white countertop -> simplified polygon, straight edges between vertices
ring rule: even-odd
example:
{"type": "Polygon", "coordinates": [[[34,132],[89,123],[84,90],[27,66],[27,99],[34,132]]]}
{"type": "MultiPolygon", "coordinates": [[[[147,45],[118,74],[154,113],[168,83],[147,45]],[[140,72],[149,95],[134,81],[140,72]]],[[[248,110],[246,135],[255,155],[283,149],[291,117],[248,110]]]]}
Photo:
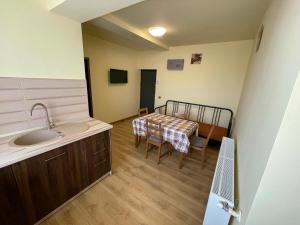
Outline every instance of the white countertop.
{"type": "MultiPolygon", "coordinates": [[[[62,130],[64,136],[56,140],[51,141],[39,144],[40,145],[24,146],[15,146],[10,144],[14,139],[21,134],[0,138],[0,168],[13,164],[32,157],[46,152],[57,148],[76,141],[108,130],[112,129],[113,126],[104,122],[91,118],[88,119],[83,121],[78,122],[85,123],[88,127],[88,129],[82,132],[73,132],[66,130],[62,130]]],[[[68,123],[75,121],[69,121],[65,123],[68,123]]],[[[58,125],[57,130],[60,130],[58,125]]]]}

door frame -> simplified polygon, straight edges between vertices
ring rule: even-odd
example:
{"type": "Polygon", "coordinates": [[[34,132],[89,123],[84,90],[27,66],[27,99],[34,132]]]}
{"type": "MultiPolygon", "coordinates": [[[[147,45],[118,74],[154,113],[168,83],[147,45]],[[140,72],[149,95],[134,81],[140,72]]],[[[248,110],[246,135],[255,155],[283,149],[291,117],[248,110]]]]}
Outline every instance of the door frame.
{"type": "Polygon", "coordinates": [[[92,92],[91,84],[90,67],[90,59],[88,57],[84,57],[85,76],[86,80],[87,92],[88,101],[89,115],[91,117],[93,117],[93,109],[92,92]]]}

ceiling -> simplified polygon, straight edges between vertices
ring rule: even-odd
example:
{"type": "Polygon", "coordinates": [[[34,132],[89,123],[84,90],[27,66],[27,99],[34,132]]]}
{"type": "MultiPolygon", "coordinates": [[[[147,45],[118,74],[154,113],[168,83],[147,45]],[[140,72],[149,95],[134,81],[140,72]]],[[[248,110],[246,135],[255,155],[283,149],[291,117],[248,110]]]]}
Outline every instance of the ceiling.
{"type": "Polygon", "coordinates": [[[156,48],[161,49],[167,49],[167,46],[173,46],[197,44],[231,41],[253,39],[266,9],[271,0],[147,0],[142,2],[114,12],[106,16],[97,18],[88,22],[83,25],[84,31],[88,25],[94,29],[94,34],[117,43],[144,50],[156,48]],[[163,26],[167,28],[167,34],[160,38],[153,39],[148,33],[148,28],[152,26],[163,26]],[[136,41],[141,38],[145,40],[136,41]],[[156,42],[161,44],[157,46],[156,42]],[[106,26],[102,25],[106,22],[106,26]]]}
{"type": "Polygon", "coordinates": [[[129,47],[138,50],[168,50],[169,46],[156,39],[147,33],[142,32],[129,24],[117,18],[112,15],[108,15],[97,19],[83,24],[82,28],[84,33],[87,33],[92,35],[97,36],[105,40],[129,47]]]}
{"type": "Polygon", "coordinates": [[[95,18],[109,13],[137,3],[144,0],[88,0],[88,5],[86,0],[47,0],[48,5],[48,9],[53,12],[60,14],[64,16],[80,22],[84,22],[95,18]]]}

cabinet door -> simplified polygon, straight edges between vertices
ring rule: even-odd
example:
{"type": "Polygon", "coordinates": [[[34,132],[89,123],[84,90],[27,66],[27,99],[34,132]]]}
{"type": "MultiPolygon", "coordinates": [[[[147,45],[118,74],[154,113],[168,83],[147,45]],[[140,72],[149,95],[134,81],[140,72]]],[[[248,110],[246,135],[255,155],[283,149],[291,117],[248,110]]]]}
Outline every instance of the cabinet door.
{"type": "Polygon", "coordinates": [[[94,182],[110,171],[110,149],[109,132],[107,131],[87,138],[82,140],[80,142],[83,153],[86,160],[87,179],[86,181],[88,186],[94,182]]]}
{"type": "Polygon", "coordinates": [[[23,209],[22,203],[18,189],[11,167],[0,168],[0,223],[3,225],[13,225],[28,224],[28,222],[23,209]]]}
{"type": "Polygon", "coordinates": [[[35,222],[39,220],[68,200],[82,190],[82,184],[80,183],[80,179],[77,179],[78,166],[75,165],[76,158],[74,155],[79,148],[78,142],[73,144],[65,146],[59,148],[21,162],[13,166],[15,175],[23,196],[26,205],[31,206],[28,213],[32,215],[32,220],[35,222]]]}
{"type": "Polygon", "coordinates": [[[70,168],[70,173],[69,173],[71,180],[72,186],[76,195],[78,193],[86,187],[85,182],[86,172],[85,163],[86,165],[85,159],[82,154],[80,147],[80,141],[78,141],[67,145],[66,147],[68,152],[69,152],[70,168]]]}
{"type": "Polygon", "coordinates": [[[50,151],[12,165],[13,172],[23,204],[29,223],[32,224],[38,221],[55,209],[74,196],[86,187],[110,171],[110,147],[109,132],[104,132],[67,145],[50,151]]]}

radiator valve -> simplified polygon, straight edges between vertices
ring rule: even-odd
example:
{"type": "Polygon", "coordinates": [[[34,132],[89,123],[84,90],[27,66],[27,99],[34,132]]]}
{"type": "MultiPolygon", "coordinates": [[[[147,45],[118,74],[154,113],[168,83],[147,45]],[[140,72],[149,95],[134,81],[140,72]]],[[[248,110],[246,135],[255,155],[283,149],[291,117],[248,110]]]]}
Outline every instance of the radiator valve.
{"type": "Polygon", "coordinates": [[[231,207],[230,207],[228,203],[224,201],[220,201],[218,204],[218,207],[229,213],[230,215],[236,218],[239,223],[241,220],[241,210],[237,210],[231,207]]]}

